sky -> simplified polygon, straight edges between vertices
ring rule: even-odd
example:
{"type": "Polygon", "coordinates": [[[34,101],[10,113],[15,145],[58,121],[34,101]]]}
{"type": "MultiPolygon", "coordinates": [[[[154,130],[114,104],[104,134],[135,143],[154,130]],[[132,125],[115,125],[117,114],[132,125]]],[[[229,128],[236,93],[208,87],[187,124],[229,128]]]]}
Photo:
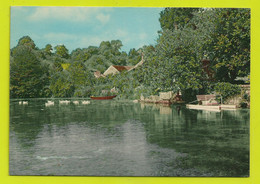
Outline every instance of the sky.
{"type": "Polygon", "coordinates": [[[137,49],[145,45],[155,44],[158,37],[158,32],[160,29],[159,14],[164,8],[157,8],[109,7],[36,7],[14,6],[11,9],[11,30],[10,47],[12,48],[16,46],[20,38],[24,36],[30,36],[38,48],[44,48],[47,44],[51,44],[54,47],[63,43],[70,52],[77,48],[86,48],[89,46],[98,46],[102,41],[121,40],[123,45],[120,51],[124,51],[128,52],[132,47],[137,49]]]}

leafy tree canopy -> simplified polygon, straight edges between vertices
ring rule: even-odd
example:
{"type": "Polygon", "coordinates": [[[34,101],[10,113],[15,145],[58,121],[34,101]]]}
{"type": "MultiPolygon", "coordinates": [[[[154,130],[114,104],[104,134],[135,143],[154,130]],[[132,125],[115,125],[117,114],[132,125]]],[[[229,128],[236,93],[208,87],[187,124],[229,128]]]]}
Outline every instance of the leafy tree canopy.
{"type": "Polygon", "coordinates": [[[67,48],[63,45],[58,45],[54,47],[55,50],[55,54],[58,56],[62,58],[68,59],[69,57],[69,53],[67,48]]]}
{"type": "Polygon", "coordinates": [[[32,49],[35,49],[35,44],[33,40],[28,36],[23,36],[25,37],[20,38],[18,42],[18,45],[16,46],[23,46],[21,45],[26,46],[32,49]]]}
{"type": "Polygon", "coordinates": [[[212,63],[216,71],[216,80],[223,82],[229,82],[234,83],[236,77],[241,76],[245,76],[250,74],[250,9],[214,9],[215,14],[214,23],[214,32],[210,33],[211,38],[205,46],[208,56],[213,63],[212,63]]]}
{"type": "Polygon", "coordinates": [[[172,31],[175,30],[182,28],[190,22],[190,21],[193,17],[193,13],[199,11],[199,9],[197,8],[166,8],[160,13],[160,17],[159,19],[162,30],[164,30],[168,29],[172,31]]]}
{"type": "Polygon", "coordinates": [[[45,95],[44,92],[45,88],[48,83],[48,70],[47,66],[42,65],[32,50],[26,46],[22,45],[16,47],[14,51],[13,59],[10,65],[10,85],[11,97],[16,98],[24,98],[41,97],[45,95]]]}

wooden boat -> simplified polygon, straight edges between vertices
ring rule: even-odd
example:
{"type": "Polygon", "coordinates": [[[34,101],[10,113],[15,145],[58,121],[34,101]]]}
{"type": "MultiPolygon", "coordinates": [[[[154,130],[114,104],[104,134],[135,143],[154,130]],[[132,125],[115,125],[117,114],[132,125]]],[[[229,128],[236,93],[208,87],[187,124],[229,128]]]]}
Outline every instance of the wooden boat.
{"type": "Polygon", "coordinates": [[[113,95],[115,96],[109,96],[97,97],[91,96],[90,98],[94,100],[110,100],[116,97],[118,95],[113,95]]]}
{"type": "Polygon", "coordinates": [[[186,107],[189,109],[204,110],[211,111],[220,112],[221,111],[221,107],[219,106],[214,106],[200,105],[186,104],[186,107]]]}
{"type": "Polygon", "coordinates": [[[160,101],[156,101],[155,103],[162,104],[166,104],[171,105],[173,103],[169,100],[158,100],[160,101]]]}
{"type": "Polygon", "coordinates": [[[220,112],[222,110],[236,110],[237,108],[237,106],[235,105],[223,105],[225,104],[217,105],[200,105],[186,104],[186,107],[189,109],[204,110],[211,111],[220,112]]]}

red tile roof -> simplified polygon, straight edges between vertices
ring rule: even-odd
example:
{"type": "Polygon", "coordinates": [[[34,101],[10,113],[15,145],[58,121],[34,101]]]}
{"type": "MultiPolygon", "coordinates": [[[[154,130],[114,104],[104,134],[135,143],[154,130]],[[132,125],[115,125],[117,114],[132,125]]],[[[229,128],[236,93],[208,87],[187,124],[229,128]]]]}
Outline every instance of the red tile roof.
{"type": "Polygon", "coordinates": [[[127,69],[125,66],[113,65],[114,69],[115,68],[120,72],[124,70],[128,70],[127,69]]]}

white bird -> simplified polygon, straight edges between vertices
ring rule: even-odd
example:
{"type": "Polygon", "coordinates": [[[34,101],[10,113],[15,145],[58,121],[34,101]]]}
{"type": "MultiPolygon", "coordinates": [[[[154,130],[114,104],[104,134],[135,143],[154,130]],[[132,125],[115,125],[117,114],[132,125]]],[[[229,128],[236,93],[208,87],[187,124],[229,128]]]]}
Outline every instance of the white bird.
{"type": "Polygon", "coordinates": [[[62,104],[69,104],[71,102],[67,100],[60,100],[59,103],[62,104]]]}
{"type": "Polygon", "coordinates": [[[22,103],[22,101],[19,101],[19,105],[23,104],[22,103]]]}
{"type": "Polygon", "coordinates": [[[65,104],[69,104],[70,102],[71,101],[65,100],[65,104]]]}
{"type": "Polygon", "coordinates": [[[87,105],[85,104],[90,104],[90,101],[82,101],[82,104],[87,105]]]}
{"type": "Polygon", "coordinates": [[[28,101],[23,101],[23,105],[27,105],[28,103],[28,101]]]}
{"type": "Polygon", "coordinates": [[[79,101],[73,101],[74,104],[77,105],[79,104],[79,101]]]}
{"type": "Polygon", "coordinates": [[[47,101],[47,103],[45,103],[46,108],[47,106],[51,106],[55,104],[54,103],[53,101],[47,101]]]}

